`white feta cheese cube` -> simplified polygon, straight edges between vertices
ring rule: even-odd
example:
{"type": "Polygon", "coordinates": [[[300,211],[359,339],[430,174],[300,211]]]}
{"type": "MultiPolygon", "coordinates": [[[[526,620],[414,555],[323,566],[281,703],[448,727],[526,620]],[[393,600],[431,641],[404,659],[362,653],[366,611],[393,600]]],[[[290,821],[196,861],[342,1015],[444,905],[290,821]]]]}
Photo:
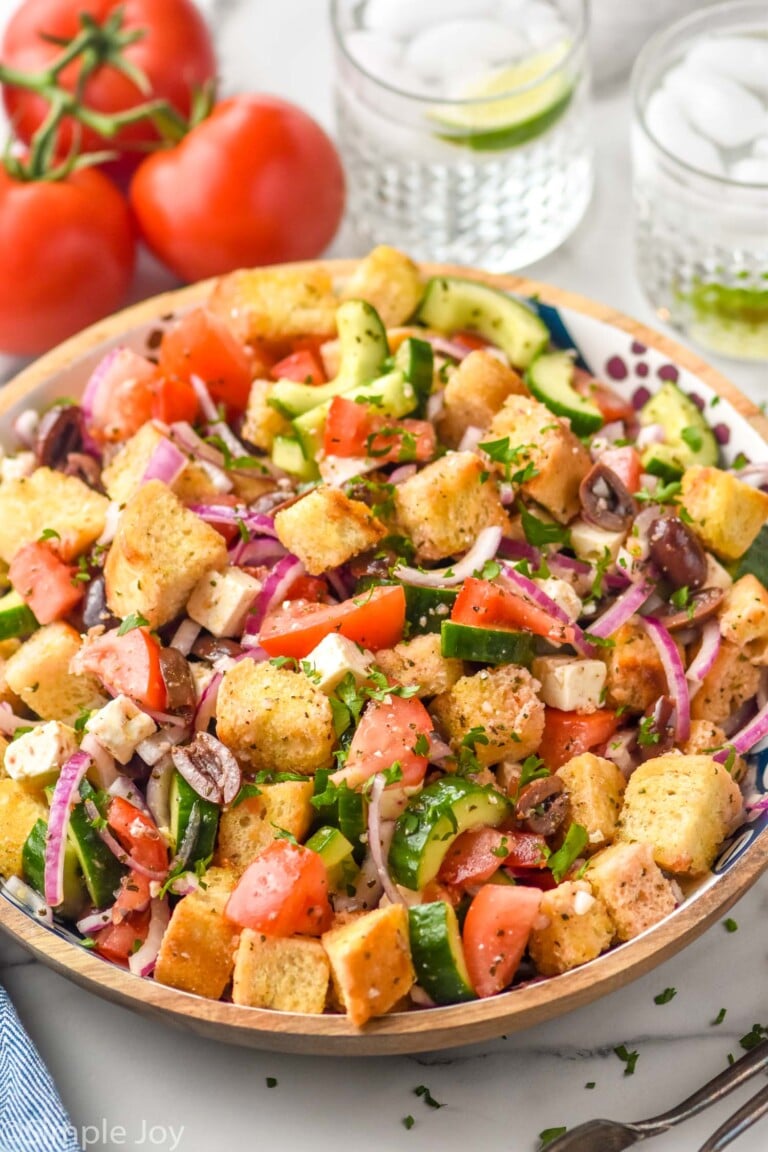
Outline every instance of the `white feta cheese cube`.
{"type": "Polygon", "coordinates": [[[352,673],[357,683],[363,682],[369,675],[373,657],[370,652],[361,650],[354,642],[336,633],[331,633],[323,638],[307,657],[307,661],[320,679],[316,682],[321,691],[330,694],[348,673],[352,673]]]}
{"type": "Polygon", "coordinates": [[[210,684],[216,674],[215,669],[206,662],[190,662],[190,669],[195,689],[197,702],[199,703],[206,689],[210,684]]]}
{"type": "Polygon", "coordinates": [[[8,482],[30,476],[37,466],[35,455],[30,451],[22,451],[13,456],[4,457],[0,462],[0,481],[8,482]]]}
{"type": "Polygon", "coordinates": [[[261,582],[240,568],[232,567],[222,572],[213,570],[205,574],[196,585],[187,604],[187,612],[190,617],[217,637],[234,637],[242,632],[246,618],[262,586],[261,582]]]}
{"type": "Polygon", "coordinates": [[[126,764],[131,759],[138,745],[156,731],[156,724],[147,714],[140,710],[131,699],[123,695],[118,695],[90,716],[85,726],[86,731],[94,736],[105,749],[121,764],[126,764]]]}
{"type": "Polygon", "coordinates": [[[611,560],[615,561],[621,546],[625,539],[626,533],[622,531],[612,532],[601,529],[581,519],[576,519],[570,527],[570,539],[571,545],[578,558],[588,561],[594,561],[601,560],[605,557],[607,548],[611,560]]]}
{"type": "Polygon", "coordinates": [[[537,658],[533,662],[533,675],[541,684],[540,697],[546,705],[565,711],[593,712],[600,707],[607,676],[606,666],[602,661],[561,656],[546,656],[537,658]]]}
{"type": "Polygon", "coordinates": [[[582,601],[570,583],[562,579],[551,577],[543,579],[538,579],[534,581],[542,591],[562,609],[571,621],[576,621],[582,613],[583,609],[582,601]]]}
{"type": "Polygon", "coordinates": [[[37,726],[10,743],[5,754],[4,764],[7,775],[16,781],[29,782],[44,787],[55,779],[63,765],[78,750],[78,742],[74,729],[57,721],[49,721],[43,725],[37,726]]]}

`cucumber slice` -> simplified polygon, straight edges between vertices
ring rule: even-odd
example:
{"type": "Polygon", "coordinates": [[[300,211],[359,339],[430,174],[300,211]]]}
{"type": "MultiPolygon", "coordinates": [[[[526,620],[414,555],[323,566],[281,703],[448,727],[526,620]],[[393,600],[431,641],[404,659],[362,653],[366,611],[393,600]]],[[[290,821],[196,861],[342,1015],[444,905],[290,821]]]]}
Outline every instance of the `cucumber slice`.
{"type": "Polygon", "coordinates": [[[457,277],[435,277],[429,280],[417,314],[417,319],[427,326],[448,334],[461,330],[476,332],[502,349],[516,368],[526,368],[549,344],[549,333],[547,327],[531,308],[509,295],[481,283],[457,277]]]}
{"type": "Polygon", "coordinates": [[[532,394],[556,415],[569,418],[574,433],[579,436],[589,436],[603,426],[604,420],[596,405],[578,393],[573,386],[574,362],[572,355],[565,350],[540,355],[532,363],[526,372],[526,381],[532,394]]]}
{"type": "Polygon", "coordinates": [[[305,457],[300,441],[294,437],[282,436],[276,436],[273,443],[272,452],[272,462],[284,471],[296,476],[301,481],[308,482],[318,478],[319,472],[315,461],[305,457]]]}
{"type": "MultiPolygon", "coordinates": [[[[97,908],[106,908],[112,904],[122,877],[127,871],[104,844],[91,824],[83,803],[79,803],[72,809],[68,830],[68,839],[76,855],[90,899],[97,908]]],[[[80,795],[83,801],[87,799],[95,800],[96,792],[85,778],[80,785],[80,795]]]]}
{"type": "Polygon", "coordinates": [[[417,892],[436,877],[446,853],[457,836],[469,829],[483,825],[497,826],[510,814],[510,805],[504,796],[491,788],[481,786],[465,778],[456,776],[444,778],[429,786],[410,802],[396,823],[389,854],[389,868],[395,882],[417,892]]]}
{"type": "Polygon", "coordinates": [[[477,627],[444,620],[441,630],[441,652],[443,657],[449,658],[453,657],[474,662],[493,664],[514,664],[530,667],[534,654],[533,638],[530,634],[503,630],[477,627]]]}
{"type": "Polygon", "coordinates": [[[326,866],[329,885],[333,891],[343,892],[354,883],[360,871],[353,857],[353,845],[337,827],[325,826],[317,830],[306,842],[306,846],[320,855],[326,866]]]}
{"type": "MultiPolygon", "coordinates": [[[[47,822],[41,818],[36,821],[22,848],[22,878],[37,892],[44,897],[44,881],[47,822]]],[[[64,900],[56,909],[57,914],[69,919],[78,918],[85,906],[87,897],[76,854],[69,843],[65,849],[64,864],[64,900]]]]}
{"type": "MultiPolygon", "coordinates": [[[[344,398],[370,404],[375,412],[393,419],[399,419],[414,411],[417,405],[417,397],[413,387],[406,379],[402,371],[395,370],[370,383],[358,385],[343,393],[344,398]]],[[[332,400],[330,399],[293,420],[293,426],[306,460],[315,461],[322,447],[324,427],[332,400]]]]}
{"type": "Polygon", "coordinates": [[[768,525],[764,525],[751,545],[740,559],[735,575],[735,579],[740,579],[743,575],[752,574],[764,585],[768,587],[768,525]]]}
{"type": "Polygon", "coordinates": [[[404,585],[406,605],[406,618],[410,635],[414,636],[429,633],[438,633],[450,614],[458,594],[455,589],[435,589],[404,585]]]}
{"type": "Polygon", "coordinates": [[[38,622],[31,610],[22,599],[17,592],[11,591],[0,598],[0,641],[29,635],[40,627],[38,622]]]}
{"type": "Polygon", "coordinates": [[[403,372],[405,380],[412,386],[417,398],[417,414],[424,415],[426,403],[432,391],[434,368],[434,358],[432,346],[425,341],[414,338],[407,338],[402,343],[393,357],[393,367],[403,372]]]}
{"type": "Polygon", "coordinates": [[[209,859],[213,854],[215,846],[220,813],[220,809],[218,805],[201,797],[178,772],[174,771],[171,781],[170,794],[170,829],[177,852],[184,839],[194,812],[199,814],[199,824],[193,847],[187,857],[187,866],[192,867],[195,863],[209,859]]]}
{"type": "Polygon", "coordinates": [[[436,1004],[443,1005],[465,1002],[476,998],[466,966],[457,918],[453,907],[443,901],[439,901],[409,908],[409,931],[411,951],[417,982],[427,993],[436,1004]]]}
{"type": "Polygon", "coordinates": [[[650,445],[643,454],[642,463],[645,471],[658,476],[667,482],[677,480],[687,468],[695,465],[716,466],[719,458],[718,446],[714,434],[696,405],[674,383],[667,381],[654,396],[650,398],[639,412],[639,420],[642,425],[659,424],[665,429],[665,439],[664,443],[650,445]]]}
{"type": "Polygon", "coordinates": [[[340,830],[352,845],[354,859],[360,864],[365,856],[366,845],[361,838],[367,833],[367,822],[366,803],[362,794],[347,787],[341,790],[338,797],[338,821],[340,830]]]}

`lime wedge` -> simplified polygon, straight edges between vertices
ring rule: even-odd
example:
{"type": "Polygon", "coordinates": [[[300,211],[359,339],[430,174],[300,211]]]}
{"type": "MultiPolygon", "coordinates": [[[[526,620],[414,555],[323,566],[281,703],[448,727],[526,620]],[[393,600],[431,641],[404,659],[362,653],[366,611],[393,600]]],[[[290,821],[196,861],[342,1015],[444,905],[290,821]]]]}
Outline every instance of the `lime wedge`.
{"type": "Polygon", "coordinates": [[[567,57],[571,47],[571,41],[562,40],[545,51],[520,62],[500,69],[466,87],[460,94],[461,103],[449,104],[431,110],[427,115],[442,129],[437,134],[444,140],[477,150],[499,150],[517,146],[541,134],[563,114],[573,94],[573,80],[566,69],[557,70],[557,66],[567,57]]]}

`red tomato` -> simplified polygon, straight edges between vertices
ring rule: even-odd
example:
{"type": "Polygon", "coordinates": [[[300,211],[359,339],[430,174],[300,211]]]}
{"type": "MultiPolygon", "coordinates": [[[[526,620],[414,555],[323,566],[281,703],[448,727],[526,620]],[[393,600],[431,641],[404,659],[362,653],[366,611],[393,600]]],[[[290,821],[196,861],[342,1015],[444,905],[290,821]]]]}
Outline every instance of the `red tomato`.
{"type": "Polygon", "coordinates": [[[125,694],[143,706],[156,711],[163,711],[167,705],[167,691],[162,674],[160,656],[160,645],[145,626],[131,629],[120,637],[116,628],[88,641],[77,654],[74,662],[78,672],[94,673],[112,695],[125,694]]]}
{"type": "Polygon", "coordinates": [[[183,279],[192,281],[253,265],[314,258],[329,244],[340,222],[344,203],[344,175],[336,150],[325,132],[302,110],[276,97],[245,94],[221,103],[175,147],[147,157],[135,172],[130,191],[131,202],[144,237],[157,256],[183,279]]]}
{"type": "Polygon", "coordinates": [[[163,377],[157,383],[153,391],[152,408],[152,418],[170,424],[180,421],[193,423],[198,416],[199,402],[194,389],[190,383],[174,378],[163,377]]]}
{"type": "Polygon", "coordinates": [[[156,825],[150,816],[120,796],[116,796],[111,799],[107,813],[108,825],[121,845],[141,867],[159,875],[165,874],[168,866],[168,849],[156,825]]]}
{"type": "Polygon", "coordinates": [[[91,168],[76,172],[61,181],[16,181],[0,166],[0,350],[16,355],[34,355],[42,352],[120,307],[132,280],[134,263],[134,237],[127,205],[113,184],[101,173],[91,168]]]}
{"type": "Polygon", "coordinates": [[[132,870],[122,878],[119,891],[112,909],[112,917],[113,923],[118,924],[122,922],[133,913],[140,912],[149,907],[151,897],[150,892],[150,880],[143,874],[132,870]]]}
{"type": "Polygon", "coordinates": [[[631,445],[606,449],[600,456],[600,462],[605,464],[609,468],[622,480],[630,493],[636,493],[642,486],[641,481],[642,467],[640,455],[631,445]]]}
{"type": "Polygon", "coordinates": [[[8,574],[12,586],[25,601],[34,614],[40,624],[47,624],[64,617],[80,602],[84,593],[83,583],[73,580],[75,569],[66,564],[47,542],[37,542],[22,546],[13,557],[8,574]]]}
{"type": "Polygon", "coordinates": [[[359,596],[336,605],[324,606],[302,600],[291,601],[268,615],[262,626],[259,638],[261,646],[272,656],[285,656],[303,659],[329,633],[336,632],[373,651],[392,647],[402,639],[405,622],[405,596],[402,586],[377,586],[359,596]]]}
{"type": "Polygon", "coordinates": [[[310,849],[282,840],[276,840],[265,848],[247,868],[230,897],[225,910],[226,917],[237,924],[271,936],[290,936],[296,934],[319,935],[329,927],[332,915],[328,897],[327,871],[321,857],[310,849]]]}
{"type": "Polygon", "coordinates": [[[450,336],[450,340],[455,343],[461,345],[470,351],[479,350],[483,350],[489,347],[489,341],[475,332],[467,330],[461,330],[454,333],[450,336]]]}
{"type": "Polygon", "coordinates": [[[274,379],[284,379],[318,385],[326,382],[326,376],[318,354],[310,348],[298,350],[281,360],[272,367],[272,375],[274,379]]]}
{"type": "Polygon", "coordinates": [[[338,396],[333,398],[327,416],[324,431],[323,447],[326,454],[343,457],[365,456],[367,439],[371,429],[371,412],[365,405],[338,396]]]}
{"type": "MultiPolygon", "coordinates": [[[[80,30],[79,16],[85,12],[101,25],[121,7],[124,14],[122,25],[124,32],[141,31],[143,35],[124,49],[125,59],[145,74],[149,90],[143,94],[132,80],[109,63],[98,66],[83,85],[82,102],[94,111],[109,114],[127,110],[148,99],[161,98],[171,103],[186,119],[190,115],[193,92],[216,79],[216,62],[210,35],[203,19],[192,0],[76,0],[24,0],[8,23],[2,48],[3,64],[22,70],[43,71],[61,51],[61,46],[47,38],[73,39],[80,30]]],[[[4,85],[4,101],[15,132],[23,141],[29,141],[49,110],[49,104],[35,93],[4,85]]],[[[104,149],[104,140],[98,133],[64,119],[58,146],[61,154],[68,154],[76,141],[83,152],[104,149]]],[[[157,142],[159,135],[148,119],[123,128],[109,143],[110,148],[157,142]]],[[[62,72],[58,81],[72,93],[76,90],[82,61],[76,61],[62,72]]]]}
{"type": "Polygon", "coordinates": [[[434,456],[436,445],[436,432],[431,422],[412,419],[392,420],[375,413],[367,405],[336,396],[332,401],[325,426],[323,447],[326,454],[344,457],[355,456],[370,456],[382,464],[410,461],[425,462],[434,456]]]}
{"type": "Polygon", "coordinates": [[[252,381],[252,367],[250,355],[220,318],[200,307],[184,316],[165,332],[160,346],[159,367],[164,375],[188,383],[192,375],[196,375],[207,385],[213,400],[241,411],[247,406],[252,381]]]}
{"type": "Polygon", "coordinates": [[[147,937],[150,918],[150,911],[148,907],[145,911],[134,913],[118,924],[109,924],[94,935],[95,951],[100,955],[116,963],[127,966],[129,957],[143,944],[147,937]]]}
{"type": "Polygon", "coordinates": [[[466,962],[472,984],[478,996],[484,998],[500,992],[510,984],[522,958],[539,908],[541,896],[537,889],[515,886],[486,884],[475,896],[468,910],[463,929],[463,943],[466,962]]]}
{"type": "Polygon", "coordinates": [[[499,629],[524,630],[546,638],[556,645],[567,641],[571,630],[565,625],[553,619],[542,609],[503,587],[475,577],[469,577],[465,581],[451,611],[451,619],[459,623],[480,627],[499,629]]]}
{"type": "Polygon", "coordinates": [[[535,833],[514,830],[505,834],[509,853],[504,862],[505,867],[517,870],[534,869],[544,869],[546,865],[546,842],[544,837],[535,833]]]}
{"type": "Polygon", "coordinates": [[[144,357],[126,347],[120,347],[102,361],[86,389],[86,400],[90,399],[91,414],[89,427],[94,436],[100,440],[114,442],[129,438],[145,423],[152,418],[155,392],[161,380],[157,367],[144,357]]]}
{"type": "Polygon", "coordinates": [[[382,702],[374,701],[367,705],[352,739],[345,767],[333,775],[332,779],[337,784],[344,780],[351,787],[357,787],[376,773],[390,769],[396,762],[400,764],[402,774],[401,785],[409,787],[417,785],[423,781],[429,763],[428,756],[415,750],[418,743],[423,742],[434,727],[430,715],[419,699],[392,696],[382,702]]]}
{"type": "Polygon", "coordinates": [[[587,372],[577,367],[574,371],[573,385],[580,394],[591,401],[598,407],[605,422],[610,423],[617,421],[629,421],[635,418],[635,411],[631,402],[620,395],[607,385],[596,379],[587,372]]]}
{"type": "Polygon", "coordinates": [[[544,837],[534,833],[485,827],[480,827],[462,833],[450,847],[438,874],[438,880],[449,886],[471,886],[484,883],[502,866],[519,869],[543,869],[546,865],[545,849],[546,843],[544,837]]]}
{"type": "Polygon", "coordinates": [[[290,600],[303,600],[318,603],[326,603],[329,595],[327,583],[320,578],[304,574],[298,577],[290,586],[286,598],[290,600]]]}
{"type": "Polygon", "coordinates": [[[538,753],[547,768],[554,772],[572,758],[602,745],[612,737],[618,726],[619,721],[615,711],[601,710],[591,713],[568,712],[546,707],[544,730],[538,753]]]}

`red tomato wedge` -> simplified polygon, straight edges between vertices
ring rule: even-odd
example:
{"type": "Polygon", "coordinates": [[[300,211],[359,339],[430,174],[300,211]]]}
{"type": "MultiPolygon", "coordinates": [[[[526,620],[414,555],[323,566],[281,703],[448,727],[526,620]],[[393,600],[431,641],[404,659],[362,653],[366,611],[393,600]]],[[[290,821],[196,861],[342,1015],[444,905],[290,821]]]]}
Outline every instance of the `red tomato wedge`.
{"type": "Polygon", "coordinates": [[[466,916],[463,932],[464,953],[471,981],[478,996],[483,998],[497,994],[510,984],[523,956],[540,905],[541,893],[535,888],[490,884],[483,887],[473,899],[466,916]]]}
{"type": "Polygon", "coordinates": [[[139,865],[155,873],[161,874],[167,871],[168,863],[168,849],[156,825],[151,817],[122,797],[116,795],[110,802],[107,812],[107,823],[121,845],[139,865]]]}
{"type": "Polygon", "coordinates": [[[392,420],[375,413],[367,405],[336,396],[331,403],[325,426],[323,446],[326,454],[343,457],[372,457],[382,464],[401,462],[424,462],[433,458],[436,447],[436,432],[430,421],[410,419],[392,420]]]}
{"type": "Polygon", "coordinates": [[[635,416],[635,410],[630,400],[624,398],[613,389],[584,370],[577,367],[574,371],[573,385],[576,391],[596,405],[606,423],[632,420],[635,416]]]}
{"type": "Polygon", "coordinates": [[[240,411],[247,407],[252,379],[251,356],[219,317],[199,307],[183,317],[164,333],[160,347],[159,368],[164,375],[188,382],[193,374],[205,383],[214,401],[240,411]]]}
{"type": "Polygon", "coordinates": [[[459,330],[451,335],[449,338],[452,342],[462,346],[470,351],[483,350],[489,347],[490,342],[477,333],[467,330],[459,330]]]}
{"type": "Polygon", "coordinates": [[[274,379],[284,379],[316,385],[326,383],[326,376],[319,357],[311,348],[304,348],[296,351],[273,365],[271,372],[274,379]]]}
{"type": "Polygon", "coordinates": [[[150,918],[150,909],[139,912],[135,912],[118,924],[109,924],[94,935],[95,951],[100,955],[116,963],[127,966],[129,957],[146,941],[150,918]]]}
{"type": "Polygon", "coordinates": [[[398,762],[402,772],[401,785],[409,787],[421,783],[426,773],[429,761],[428,756],[416,750],[417,745],[422,746],[434,726],[431,717],[419,699],[391,696],[382,701],[370,702],[363,713],[352,739],[345,767],[333,775],[332,780],[338,784],[344,781],[351,787],[357,787],[379,772],[386,771],[398,762]]]}
{"type": "Polygon", "coordinates": [[[498,828],[482,827],[463,832],[452,844],[442,864],[437,878],[440,883],[453,887],[471,886],[483,883],[490,879],[501,866],[519,869],[543,869],[546,865],[546,841],[542,835],[515,830],[506,831],[498,828]]]}
{"type": "Polygon", "coordinates": [[[282,937],[298,934],[319,935],[329,927],[332,916],[327,889],[327,871],[321,857],[310,849],[282,840],[276,840],[265,848],[247,868],[230,897],[225,910],[226,917],[234,923],[268,935],[282,937]]]}
{"type": "Polygon", "coordinates": [[[465,581],[451,612],[451,619],[459,623],[480,627],[515,630],[524,630],[546,638],[557,645],[569,640],[570,628],[553,619],[542,609],[503,587],[475,577],[469,577],[465,581]]]}
{"type": "Polygon", "coordinates": [[[517,870],[532,869],[544,869],[546,865],[546,841],[544,837],[536,833],[514,830],[505,834],[509,851],[503,866],[517,870]]]}
{"type": "Polygon", "coordinates": [[[548,769],[554,772],[572,758],[602,745],[612,737],[618,726],[619,720],[615,712],[608,710],[601,710],[591,713],[568,712],[546,707],[544,730],[538,753],[548,769]]]}
{"type": "Polygon", "coordinates": [[[128,348],[122,347],[107,361],[98,367],[84,394],[87,400],[92,384],[90,430],[97,439],[112,442],[128,439],[153,417],[154,394],[162,378],[157,367],[147,359],[128,348]],[[98,373],[98,384],[93,383],[98,373]]]}
{"type": "Polygon", "coordinates": [[[47,624],[67,616],[82,599],[84,592],[83,583],[72,580],[76,569],[66,564],[48,543],[40,541],[22,546],[15,554],[11,562],[8,575],[13,587],[31,609],[40,624],[47,624]]]}
{"type": "Polygon", "coordinates": [[[600,456],[600,461],[613,471],[625,485],[630,493],[636,493],[641,487],[642,462],[639,453],[630,445],[606,449],[600,456]]]}
{"type": "Polygon", "coordinates": [[[189,382],[180,379],[167,377],[159,380],[155,389],[152,404],[152,417],[169,425],[178,421],[194,423],[197,417],[199,409],[199,401],[193,387],[189,382]]]}
{"type": "Polygon", "coordinates": [[[145,707],[155,711],[163,711],[167,704],[167,691],[162,674],[160,656],[160,645],[145,627],[131,629],[121,637],[115,629],[87,642],[76,656],[74,662],[77,672],[94,673],[113,696],[124,694],[145,707]]]}
{"type": "Polygon", "coordinates": [[[359,596],[336,605],[326,606],[301,600],[289,601],[265,619],[259,638],[260,643],[270,656],[285,656],[301,659],[307,656],[326,635],[336,632],[373,651],[392,647],[402,639],[405,622],[405,596],[402,586],[377,586],[359,596]]]}
{"type": "Polygon", "coordinates": [[[122,878],[120,888],[115,903],[112,908],[112,917],[113,923],[118,924],[124,921],[130,914],[142,911],[149,907],[151,897],[149,879],[143,874],[135,871],[131,871],[122,878]]]}

